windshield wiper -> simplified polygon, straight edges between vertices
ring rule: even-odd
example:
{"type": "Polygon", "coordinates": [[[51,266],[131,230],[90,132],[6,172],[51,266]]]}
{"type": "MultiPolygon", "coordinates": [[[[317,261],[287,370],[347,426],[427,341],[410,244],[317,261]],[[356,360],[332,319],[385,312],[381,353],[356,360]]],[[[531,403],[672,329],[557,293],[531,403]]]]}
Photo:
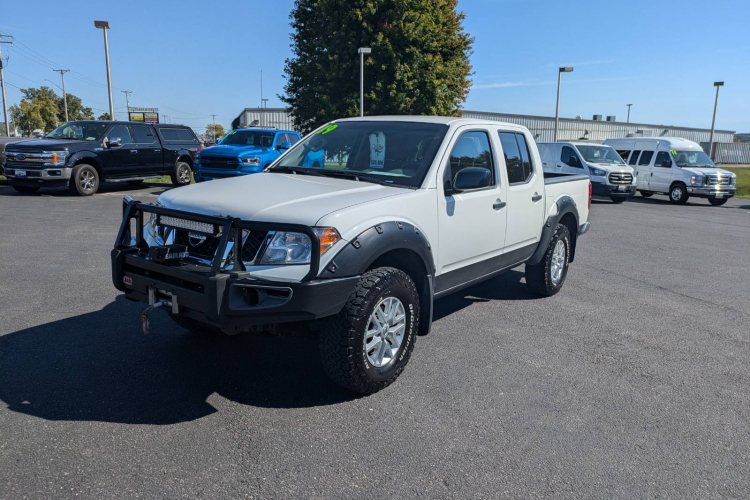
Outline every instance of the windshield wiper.
{"type": "Polygon", "coordinates": [[[395,182],[381,179],[376,176],[370,175],[363,173],[341,170],[322,170],[321,175],[355,180],[361,182],[369,182],[387,186],[411,189],[410,187],[394,183],[395,182]]]}
{"type": "Polygon", "coordinates": [[[321,173],[314,169],[309,169],[305,167],[283,166],[277,166],[270,170],[270,172],[276,172],[280,171],[289,172],[296,174],[315,176],[322,176],[321,173]]]}

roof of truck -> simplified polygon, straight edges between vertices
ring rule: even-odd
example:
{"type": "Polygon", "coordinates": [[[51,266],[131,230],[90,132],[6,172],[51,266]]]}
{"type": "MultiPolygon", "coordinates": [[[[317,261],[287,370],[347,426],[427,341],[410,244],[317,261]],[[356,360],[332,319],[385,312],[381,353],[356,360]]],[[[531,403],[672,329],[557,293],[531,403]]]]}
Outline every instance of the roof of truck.
{"type": "Polygon", "coordinates": [[[473,124],[498,125],[517,127],[522,127],[518,125],[499,121],[481,119],[458,117],[431,116],[415,115],[383,115],[381,116],[371,116],[348,118],[334,120],[335,122],[348,121],[393,121],[406,122],[431,123],[449,125],[469,125],[473,124]]]}

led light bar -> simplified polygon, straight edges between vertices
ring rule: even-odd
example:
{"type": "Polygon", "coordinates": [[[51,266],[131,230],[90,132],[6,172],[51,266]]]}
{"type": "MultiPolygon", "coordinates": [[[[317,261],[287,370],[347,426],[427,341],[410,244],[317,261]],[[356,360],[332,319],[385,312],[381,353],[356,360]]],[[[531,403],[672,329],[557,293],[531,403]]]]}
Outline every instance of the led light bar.
{"type": "Polygon", "coordinates": [[[169,216],[159,216],[159,224],[170,227],[184,229],[197,232],[211,235],[215,235],[217,232],[215,226],[209,223],[199,222],[185,219],[181,219],[169,216]]]}

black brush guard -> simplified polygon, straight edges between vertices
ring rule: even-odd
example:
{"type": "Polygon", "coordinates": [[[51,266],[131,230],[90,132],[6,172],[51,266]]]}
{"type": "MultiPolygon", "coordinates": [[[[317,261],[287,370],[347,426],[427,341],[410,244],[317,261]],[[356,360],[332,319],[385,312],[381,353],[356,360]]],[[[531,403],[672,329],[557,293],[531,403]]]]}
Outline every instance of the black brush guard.
{"type": "Polygon", "coordinates": [[[179,314],[226,330],[241,330],[253,325],[315,319],[339,312],[354,289],[358,276],[333,279],[317,279],[320,263],[318,234],[310,227],[305,225],[248,221],[229,217],[202,215],[143,203],[127,198],[123,202],[123,218],[111,256],[113,285],[131,300],[152,304],[153,300],[167,297],[178,305],[172,311],[178,310],[179,314]],[[241,245],[235,244],[232,258],[233,270],[222,270],[223,261],[229,241],[241,242],[243,231],[285,231],[303,233],[311,239],[313,249],[308,273],[299,281],[274,281],[253,277],[247,270],[241,258],[241,245]],[[201,265],[186,261],[158,263],[148,259],[149,245],[142,235],[146,213],[209,224],[221,229],[219,243],[210,265],[201,265]],[[131,223],[135,220],[135,235],[131,235],[131,223]]]}

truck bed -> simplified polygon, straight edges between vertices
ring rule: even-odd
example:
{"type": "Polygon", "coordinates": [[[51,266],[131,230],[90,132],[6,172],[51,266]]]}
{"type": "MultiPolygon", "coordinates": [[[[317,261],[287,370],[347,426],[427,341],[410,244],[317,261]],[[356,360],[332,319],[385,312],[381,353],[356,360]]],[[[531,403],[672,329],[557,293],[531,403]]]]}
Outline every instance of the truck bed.
{"type": "Polygon", "coordinates": [[[547,201],[547,214],[554,213],[554,206],[561,197],[568,196],[574,200],[579,216],[579,225],[588,221],[589,205],[589,190],[590,180],[588,175],[581,174],[550,173],[546,172],[544,173],[547,201]]]}

